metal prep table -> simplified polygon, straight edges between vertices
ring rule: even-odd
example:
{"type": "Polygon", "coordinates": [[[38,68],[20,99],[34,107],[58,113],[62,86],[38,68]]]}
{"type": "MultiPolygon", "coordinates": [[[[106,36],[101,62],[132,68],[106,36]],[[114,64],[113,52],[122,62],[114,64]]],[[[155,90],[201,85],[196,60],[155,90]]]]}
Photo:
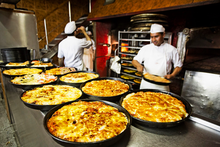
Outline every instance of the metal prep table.
{"type": "MultiPolygon", "coordinates": [[[[169,147],[173,146],[190,147],[205,147],[209,146],[214,147],[220,147],[220,132],[213,129],[205,126],[199,123],[197,123],[191,120],[188,120],[183,123],[177,126],[170,128],[159,129],[157,128],[143,128],[140,126],[131,126],[129,133],[125,134],[122,139],[112,146],[117,147],[148,147],[158,146],[169,147]]],[[[33,109],[26,107],[20,99],[20,96],[23,90],[15,87],[10,83],[10,79],[2,75],[2,80],[4,87],[7,102],[8,102],[10,118],[15,130],[17,138],[21,147],[56,147],[61,145],[56,143],[44,129],[43,124],[44,113],[38,110],[33,109]]]]}

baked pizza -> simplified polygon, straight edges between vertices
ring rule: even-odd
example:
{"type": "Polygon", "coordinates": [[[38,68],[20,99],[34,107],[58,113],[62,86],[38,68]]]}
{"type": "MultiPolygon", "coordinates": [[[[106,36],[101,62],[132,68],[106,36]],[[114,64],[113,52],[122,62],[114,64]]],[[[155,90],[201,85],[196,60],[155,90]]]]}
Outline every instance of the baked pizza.
{"type": "Polygon", "coordinates": [[[47,127],[50,133],[59,138],[65,140],[75,142],[95,142],[104,140],[109,139],[118,135],[126,129],[128,122],[126,115],[123,113],[118,111],[118,109],[99,101],[90,102],[82,101],[77,101],[79,102],[74,102],[68,105],[66,105],[55,111],[51,117],[47,122],[47,127]]]}
{"type": "Polygon", "coordinates": [[[80,72],[76,72],[78,73],[70,73],[61,77],[60,80],[64,82],[71,83],[82,83],[87,81],[91,79],[94,79],[99,77],[99,75],[94,73],[80,72]]]}
{"type": "Polygon", "coordinates": [[[126,57],[121,57],[121,59],[126,60],[133,60],[133,57],[129,56],[124,56],[126,57]]]}
{"type": "Polygon", "coordinates": [[[127,73],[135,73],[136,71],[137,70],[126,69],[122,70],[127,73]]]}
{"type": "Polygon", "coordinates": [[[144,78],[152,81],[163,83],[170,83],[171,81],[166,79],[163,77],[158,76],[150,74],[151,73],[145,73],[144,76],[144,78]]]}
{"type": "Polygon", "coordinates": [[[102,97],[115,96],[120,95],[128,91],[129,89],[129,85],[118,80],[113,80],[108,79],[104,80],[96,80],[89,82],[88,82],[82,87],[82,91],[86,93],[87,94],[95,96],[104,96],[102,97]]]}
{"type": "Polygon", "coordinates": [[[123,79],[128,80],[132,80],[136,78],[128,75],[121,75],[120,77],[123,79]]]}
{"type": "Polygon", "coordinates": [[[20,68],[18,69],[11,69],[5,70],[4,69],[3,74],[13,76],[20,75],[33,74],[37,74],[42,72],[42,70],[41,69],[31,68],[20,68]]]}
{"type": "Polygon", "coordinates": [[[29,63],[29,61],[27,61],[25,62],[20,63],[16,62],[10,62],[5,65],[6,66],[27,66],[29,63]]]}
{"type": "Polygon", "coordinates": [[[189,115],[186,111],[185,106],[181,101],[174,97],[170,95],[162,93],[154,92],[144,92],[140,91],[140,92],[128,94],[123,100],[122,105],[132,116],[143,120],[155,122],[173,122],[181,120],[189,115]]]}
{"type": "Polygon", "coordinates": [[[23,85],[32,85],[45,84],[53,82],[57,80],[57,77],[55,76],[42,73],[43,74],[30,74],[18,77],[16,77],[12,80],[10,81],[14,84],[23,85]]]}
{"type": "Polygon", "coordinates": [[[143,73],[141,72],[136,72],[135,74],[136,76],[140,76],[141,77],[143,73]]]}
{"type": "Polygon", "coordinates": [[[57,75],[61,75],[75,71],[76,71],[75,68],[63,67],[56,67],[58,68],[53,68],[49,70],[46,70],[45,73],[48,74],[57,75]]]}
{"type": "Polygon", "coordinates": [[[123,63],[120,65],[125,66],[133,66],[133,64],[131,63],[123,63]]]}
{"type": "Polygon", "coordinates": [[[45,63],[41,61],[37,60],[35,60],[30,63],[34,65],[31,65],[31,67],[49,67],[53,66],[53,64],[49,62],[50,63],[45,63]]]}
{"type": "Polygon", "coordinates": [[[135,78],[137,79],[132,80],[136,83],[139,84],[141,83],[141,79],[135,78]]]}
{"type": "Polygon", "coordinates": [[[71,86],[63,85],[46,85],[42,87],[38,87],[27,91],[22,94],[21,99],[25,102],[30,104],[43,105],[56,105],[71,101],[78,99],[80,96],[81,98],[82,93],[80,89],[71,86]]]}

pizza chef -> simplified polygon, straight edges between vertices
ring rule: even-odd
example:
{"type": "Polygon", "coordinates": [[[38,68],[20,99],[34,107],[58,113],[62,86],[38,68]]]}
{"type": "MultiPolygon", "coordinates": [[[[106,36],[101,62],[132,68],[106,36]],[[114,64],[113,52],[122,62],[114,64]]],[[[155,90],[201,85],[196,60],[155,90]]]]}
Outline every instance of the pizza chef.
{"type": "MultiPolygon", "coordinates": [[[[152,24],[151,26],[150,33],[151,43],[142,47],[138,53],[133,59],[132,63],[135,68],[137,68],[137,71],[140,72],[146,73],[147,72],[151,74],[161,76],[171,80],[173,78],[181,71],[182,67],[182,63],[180,59],[176,48],[169,44],[164,42],[165,33],[165,29],[162,25],[156,24],[152,24]],[[171,73],[172,66],[172,63],[173,63],[174,69],[171,73]]],[[[142,79],[140,89],[157,89],[162,90],[169,91],[169,86],[164,86],[151,83],[150,83],[142,79]]]]}

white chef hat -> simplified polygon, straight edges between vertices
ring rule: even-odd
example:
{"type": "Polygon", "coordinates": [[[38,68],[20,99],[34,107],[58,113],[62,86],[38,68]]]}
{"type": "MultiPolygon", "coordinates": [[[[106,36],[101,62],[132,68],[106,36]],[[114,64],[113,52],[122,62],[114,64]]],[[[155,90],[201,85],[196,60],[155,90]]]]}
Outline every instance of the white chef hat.
{"type": "Polygon", "coordinates": [[[162,25],[158,24],[152,24],[151,26],[150,33],[154,33],[165,32],[165,29],[162,25]]]}
{"type": "Polygon", "coordinates": [[[64,29],[65,34],[72,34],[75,30],[76,28],[75,21],[70,21],[72,22],[67,23],[65,27],[65,31],[64,29]]]}

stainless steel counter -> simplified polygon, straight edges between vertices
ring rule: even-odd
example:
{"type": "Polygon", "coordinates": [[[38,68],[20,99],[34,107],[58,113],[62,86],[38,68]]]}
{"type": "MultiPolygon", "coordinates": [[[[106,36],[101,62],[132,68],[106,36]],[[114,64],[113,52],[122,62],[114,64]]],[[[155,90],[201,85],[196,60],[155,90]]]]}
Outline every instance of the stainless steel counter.
{"type": "MultiPolygon", "coordinates": [[[[173,146],[194,147],[205,147],[209,146],[214,147],[220,147],[220,132],[190,120],[188,120],[178,126],[170,128],[161,129],[155,128],[143,128],[140,126],[131,126],[129,133],[125,134],[122,139],[112,146],[117,147],[150,147],[154,146],[169,147],[173,146]]],[[[44,113],[40,112],[42,111],[32,109],[25,106],[20,99],[20,96],[23,91],[22,89],[17,88],[10,84],[10,78],[3,77],[3,80],[10,109],[10,114],[19,142],[22,147],[56,147],[60,145],[55,142],[44,129],[43,124],[44,113]]]]}

